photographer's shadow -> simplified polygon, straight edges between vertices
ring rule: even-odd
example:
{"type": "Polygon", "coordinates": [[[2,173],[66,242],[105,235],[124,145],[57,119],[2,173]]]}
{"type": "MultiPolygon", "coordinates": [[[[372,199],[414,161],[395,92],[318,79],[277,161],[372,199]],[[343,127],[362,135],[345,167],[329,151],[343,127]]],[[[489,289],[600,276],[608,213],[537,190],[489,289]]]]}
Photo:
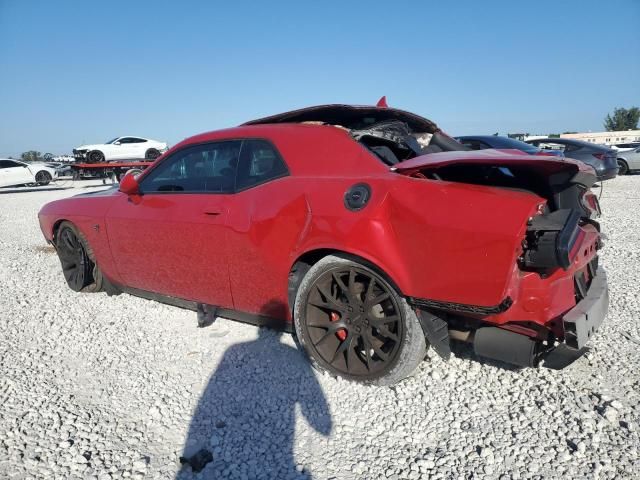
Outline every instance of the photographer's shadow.
{"type": "Polygon", "coordinates": [[[192,478],[196,472],[202,470],[202,478],[262,478],[266,479],[311,478],[310,472],[301,467],[297,470],[293,450],[297,403],[309,426],[326,437],[330,434],[332,423],[326,399],[308,361],[299,350],[280,341],[282,332],[260,328],[257,340],[232,345],[226,351],[216,370],[212,375],[192,418],[181,460],[183,464],[176,478],[183,479],[192,478]]]}

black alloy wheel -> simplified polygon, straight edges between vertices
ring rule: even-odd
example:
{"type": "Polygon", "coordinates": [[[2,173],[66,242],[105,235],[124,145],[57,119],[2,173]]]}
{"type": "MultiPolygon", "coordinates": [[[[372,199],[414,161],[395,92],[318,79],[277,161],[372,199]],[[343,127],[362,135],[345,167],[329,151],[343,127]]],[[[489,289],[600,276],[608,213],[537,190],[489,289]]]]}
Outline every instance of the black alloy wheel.
{"type": "Polygon", "coordinates": [[[158,150],[154,149],[150,149],[146,151],[145,155],[145,159],[152,160],[154,160],[160,156],[160,152],[158,150]]]}
{"type": "Polygon", "coordinates": [[[427,344],[422,328],[415,312],[385,277],[371,267],[345,257],[330,255],[319,260],[309,268],[297,289],[293,306],[295,337],[308,356],[313,366],[322,371],[354,381],[383,386],[395,383],[414,373],[425,357],[427,344]]]}
{"type": "Polygon", "coordinates": [[[618,168],[618,175],[626,175],[629,171],[628,165],[627,164],[624,160],[620,159],[617,160],[618,168]]]}
{"type": "Polygon", "coordinates": [[[368,271],[355,267],[347,269],[338,267],[322,274],[314,283],[314,289],[310,292],[307,302],[305,327],[313,349],[322,361],[342,374],[358,376],[374,376],[390,369],[396,359],[404,333],[403,325],[400,319],[398,304],[383,281],[368,271]]]}
{"type": "Polygon", "coordinates": [[[64,276],[67,283],[72,290],[79,292],[89,285],[93,282],[92,272],[93,268],[93,264],[89,258],[83,244],[74,229],[71,225],[67,224],[61,226],[56,237],[56,249],[61,263],[64,276]]]}
{"type": "Polygon", "coordinates": [[[48,185],[51,181],[52,177],[50,173],[46,171],[38,171],[35,176],[36,184],[44,186],[48,185]]]}
{"type": "Polygon", "coordinates": [[[105,157],[103,153],[97,150],[95,151],[91,151],[87,156],[89,163],[100,163],[104,161],[105,157]]]}

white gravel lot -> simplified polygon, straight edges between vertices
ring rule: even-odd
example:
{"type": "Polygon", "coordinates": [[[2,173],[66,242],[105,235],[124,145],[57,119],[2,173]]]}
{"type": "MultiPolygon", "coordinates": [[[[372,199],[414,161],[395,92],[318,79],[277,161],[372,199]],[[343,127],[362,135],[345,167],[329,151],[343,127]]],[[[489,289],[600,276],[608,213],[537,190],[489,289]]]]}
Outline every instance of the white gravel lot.
{"type": "Polygon", "coordinates": [[[66,287],[55,252],[44,241],[35,215],[45,202],[83,192],[91,182],[79,182],[67,189],[0,190],[0,478],[229,478],[401,479],[414,478],[640,478],[640,302],[640,175],[618,178],[605,184],[602,225],[609,238],[601,256],[610,279],[611,303],[608,319],[592,343],[592,351],[562,372],[542,368],[519,370],[479,359],[462,346],[447,364],[431,351],[416,376],[392,388],[364,387],[314,373],[289,336],[221,319],[209,328],[197,329],[195,313],[126,295],[76,294],[66,287]],[[198,475],[178,463],[186,443],[188,452],[204,445],[213,453],[213,461],[198,475]]]}

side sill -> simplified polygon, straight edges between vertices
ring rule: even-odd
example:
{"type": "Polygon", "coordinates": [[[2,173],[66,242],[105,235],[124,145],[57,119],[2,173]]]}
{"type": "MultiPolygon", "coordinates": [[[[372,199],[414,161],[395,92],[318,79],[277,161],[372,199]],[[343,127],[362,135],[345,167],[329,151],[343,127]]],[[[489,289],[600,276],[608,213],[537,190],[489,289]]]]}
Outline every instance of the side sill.
{"type": "MultiPolygon", "coordinates": [[[[229,309],[223,308],[217,308],[216,315],[225,318],[241,322],[258,326],[262,326],[290,333],[294,331],[292,323],[286,321],[286,320],[229,309]]],[[[198,302],[187,300],[129,287],[117,286],[121,291],[131,295],[188,310],[197,311],[198,302]]]]}
{"type": "Polygon", "coordinates": [[[407,297],[407,302],[411,305],[415,307],[440,310],[459,313],[486,315],[490,315],[502,313],[508,310],[514,302],[510,297],[506,297],[500,304],[493,306],[482,306],[457,303],[411,297],[407,297]]]}

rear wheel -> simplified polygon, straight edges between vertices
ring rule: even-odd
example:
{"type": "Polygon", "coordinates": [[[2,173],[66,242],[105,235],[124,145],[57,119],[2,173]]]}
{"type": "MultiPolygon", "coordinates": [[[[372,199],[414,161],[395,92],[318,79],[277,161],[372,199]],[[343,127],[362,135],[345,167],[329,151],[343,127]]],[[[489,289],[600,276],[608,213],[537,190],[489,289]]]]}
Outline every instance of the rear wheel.
{"type": "Polygon", "coordinates": [[[154,160],[160,156],[160,152],[156,149],[148,149],[145,154],[145,159],[152,160],[154,160]]]}
{"type": "Polygon", "coordinates": [[[36,184],[44,186],[48,185],[51,181],[52,177],[50,173],[46,171],[38,171],[35,176],[36,184]]]}
{"type": "Polygon", "coordinates": [[[103,276],[99,268],[95,262],[95,258],[86,238],[71,222],[65,221],[60,224],[55,239],[56,250],[60,260],[65,279],[69,287],[76,292],[95,292],[104,291],[110,294],[118,294],[118,290],[103,276]]]}
{"type": "Polygon", "coordinates": [[[335,256],[327,256],[312,266],[302,281],[296,295],[294,321],[297,338],[316,368],[355,381],[380,385],[391,385],[410,375],[424,358],[427,345],[422,329],[415,313],[406,302],[383,277],[365,265],[335,256]]]}
{"type": "Polygon", "coordinates": [[[626,175],[629,171],[628,165],[627,165],[626,161],[622,159],[618,159],[617,161],[618,167],[618,175],[626,175]]]}

